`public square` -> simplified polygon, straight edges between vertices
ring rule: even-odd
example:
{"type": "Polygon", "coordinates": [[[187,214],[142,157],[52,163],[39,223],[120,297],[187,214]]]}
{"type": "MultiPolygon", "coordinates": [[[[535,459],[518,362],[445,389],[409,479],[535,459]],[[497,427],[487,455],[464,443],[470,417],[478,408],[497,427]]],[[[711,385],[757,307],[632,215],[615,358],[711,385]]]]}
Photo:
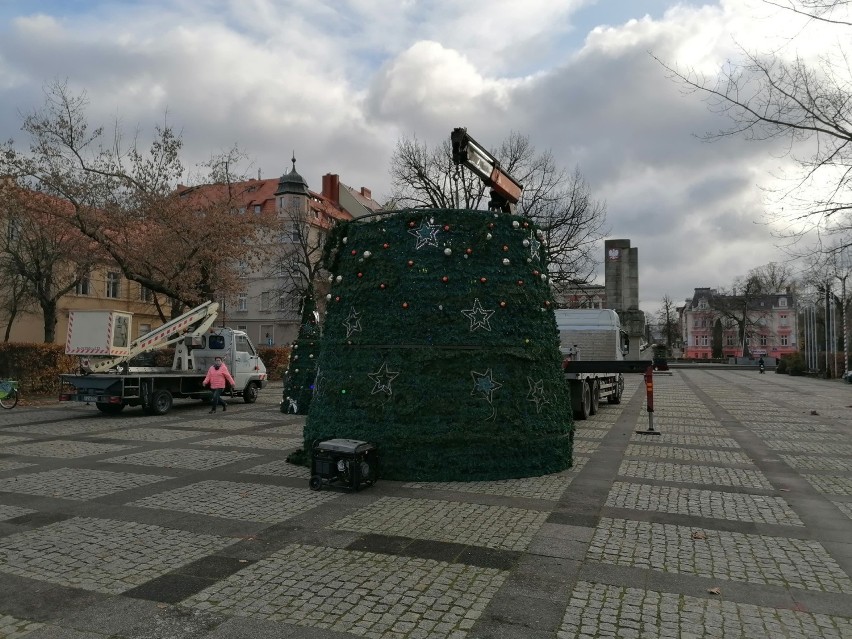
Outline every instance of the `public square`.
{"type": "Polygon", "coordinates": [[[286,463],[286,455],[301,447],[304,418],[279,412],[280,386],[265,389],[255,405],[233,400],[227,411],[209,415],[206,404],[182,401],[166,416],[148,416],[132,408],[117,416],[102,416],[93,406],[52,404],[0,412],[0,639],[257,639],[280,637],[307,639],[567,639],[575,637],[852,638],[852,384],[739,369],[681,368],[654,377],[655,436],[635,433],[649,425],[642,375],[630,375],[621,405],[602,404],[599,414],[576,424],[573,468],[550,476],[474,483],[379,482],[359,492],[308,489],[309,469],[286,463]]]}

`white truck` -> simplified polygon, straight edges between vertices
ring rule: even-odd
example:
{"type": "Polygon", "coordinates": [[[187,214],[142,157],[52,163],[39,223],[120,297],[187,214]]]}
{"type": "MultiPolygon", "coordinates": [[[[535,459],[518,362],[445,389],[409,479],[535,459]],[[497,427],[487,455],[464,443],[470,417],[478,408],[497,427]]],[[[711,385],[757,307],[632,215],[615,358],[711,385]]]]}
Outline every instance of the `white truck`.
{"type": "Polygon", "coordinates": [[[563,370],[570,389],[571,398],[575,419],[584,420],[597,413],[600,401],[605,398],[609,403],[619,404],[624,390],[624,376],[618,369],[622,366],[613,362],[624,362],[629,344],[627,333],[622,330],[618,315],[613,309],[556,309],[555,313],[560,342],[560,350],[563,356],[563,370]]]}
{"type": "Polygon", "coordinates": [[[268,383],[266,368],[245,332],[223,327],[213,328],[218,312],[218,302],[207,302],[131,341],[132,313],[117,311],[70,311],[65,353],[80,356],[79,373],[61,375],[62,389],[59,400],[92,403],[102,412],[112,415],[121,412],[125,406],[141,406],[148,414],[165,415],[172,407],[174,398],[207,398],[210,392],[202,383],[208,369],[216,357],[222,357],[236,383],[233,393],[242,397],[245,403],[255,403],[259,390],[268,383]],[[140,355],[173,344],[175,352],[171,367],[131,366],[132,360],[140,355]]]}

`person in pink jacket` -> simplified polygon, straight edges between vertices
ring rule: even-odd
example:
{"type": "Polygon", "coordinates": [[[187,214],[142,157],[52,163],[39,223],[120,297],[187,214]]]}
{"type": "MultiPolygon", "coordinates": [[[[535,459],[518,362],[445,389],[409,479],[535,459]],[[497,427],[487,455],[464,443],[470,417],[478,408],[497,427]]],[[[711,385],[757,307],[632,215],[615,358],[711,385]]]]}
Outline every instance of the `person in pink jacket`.
{"type": "Polygon", "coordinates": [[[203,386],[209,386],[213,392],[210,413],[215,413],[217,406],[221,403],[224,412],[227,408],[227,404],[221,396],[226,387],[227,382],[234,388],[236,384],[227,367],[223,362],[221,357],[216,357],[213,365],[209,368],[206,376],[203,382],[203,386]]]}

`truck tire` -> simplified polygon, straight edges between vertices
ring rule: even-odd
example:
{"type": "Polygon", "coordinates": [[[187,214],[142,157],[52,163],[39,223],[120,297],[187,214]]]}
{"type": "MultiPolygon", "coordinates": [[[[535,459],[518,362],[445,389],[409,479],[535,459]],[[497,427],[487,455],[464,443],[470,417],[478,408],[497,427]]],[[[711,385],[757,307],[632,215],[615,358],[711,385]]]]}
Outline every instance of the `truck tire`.
{"type": "Polygon", "coordinates": [[[171,410],[173,403],[173,398],[171,394],[168,390],[161,389],[153,392],[150,399],[150,403],[147,412],[153,415],[165,415],[171,410]]]}
{"type": "Polygon", "coordinates": [[[258,386],[253,383],[249,383],[245,388],[242,394],[243,399],[244,403],[248,404],[255,403],[257,399],[258,395],[258,386]]]}
{"type": "Polygon", "coordinates": [[[582,382],[579,384],[581,393],[579,409],[575,411],[575,418],[578,420],[587,420],[590,414],[591,394],[589,384],[582,382]]]}
{"type": "Polygon", "coordinates": [[[608,402],[615,405],[620,404],[624,389],[624,381],[623,377],[619,377],[618,381],[617,381],[615,390],[608,398],[608,402]]]}
{"type": "Polygon", "coordinates": [[[118,404],[107,403],[101,402],[97,402],[96,406],[98,410],[105,414],[112,415],[118,414],[124,409],[125,405],[124,403],[118,404]]]}
{"type": "Polygon", "coordinates": [[[598,379],[589,380],[590,390],[590,400],[589,415],[596,415],[598,412],[600,400],[600,383],[598,379]]]}

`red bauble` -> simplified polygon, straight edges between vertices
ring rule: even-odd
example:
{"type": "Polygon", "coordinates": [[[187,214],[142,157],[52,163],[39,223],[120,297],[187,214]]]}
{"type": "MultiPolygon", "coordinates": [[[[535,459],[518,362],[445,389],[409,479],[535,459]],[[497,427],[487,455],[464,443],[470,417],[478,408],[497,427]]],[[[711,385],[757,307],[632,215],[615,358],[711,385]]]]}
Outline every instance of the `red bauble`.
{"type": "Polygon", "coordinates": [[[357,254],[357,251],[353,249],[351,252],[351,256],[352,254],[353,256],[357,254]]]}
{"type": "Polygon", "coordinates": [[[487,282],[487,278],[483,277],[481,277],[480,280],[481,283],[485,283],[487,282]]]}
{"type": "Polygon", "coordinates": [[[381,283],[379,286],[380,289],[384,290],[386,288],[386,284],[385,283],[381,283]]]}
{"type": "Polygon", "coordinates": [[[541,274],[539,272],[538,270],[534,270],[533,273],[534,276],[537,277],[541,274]]]}
{"type": "Polygon", "coordinates": [[[414,265],[414,261],[409,259],[407,263],[408,267],[413,267],[414,265]]]}
{"type": "Polygon", "coordinates": [[[524,283],[523,280],[518,280],[517,282],[518,286],[523,286],[524,283]]]}
{"type": "Polygon", "coordinates": [[[408,309],[409,308],[409,304],[407,302],[403,302],[402,304],[402,308],[404,309],[408,309]]]}
{"type": "Polygon", "coordinates": [[[503,247],[503,251],[505,252],[509,251],[509,249],[508,245],[504,245],[503,247]]]}
{"type": "Polygon", "coordinates": [[[416,226],[416,222],[412,220],[413,221],[410,221],[408,225],[412,228],[416,226]]]}
{"type": "Polygon", "coordinates": [[[448,282],[448,278],[447,276],[443,276],[442,278],[442,282],[446,283],[448,282]]]}
{"type": "Polygon", "coordinates": [[[357,274],[358,279],[359,277],[360,279],[363,275],[363,273],[359,272],[357,274]]]}
{"type": "Polygon", "coordinates": [[[388,243],[384,243],[383,246],[384,249],[388,249],[389,248],[389,244],[388,243]]]}
{"type": "Polygon", "coordinates": [[[335,299],[336,302],[339,302],[340,301],[340,297],[338,296],[336,296],[335,299]]]}
{"type": "Polygon", "coordinates": [[[468,248],[467,247],[466,252],[469,255],[473,253],[472,248],[468,248]]]}
{"type": "Polygon", "coordinates": [[[446,232],[450,230],[450,226],[448,225],[444,225],[443,228],[444,231],[446,232]]]}
{"type": "Polygon", "coordinates": [[[501,302],[499,304],[501,308],[505,308],[506,306],[507,305],[505,301],[499,301],[501,302]]]}

